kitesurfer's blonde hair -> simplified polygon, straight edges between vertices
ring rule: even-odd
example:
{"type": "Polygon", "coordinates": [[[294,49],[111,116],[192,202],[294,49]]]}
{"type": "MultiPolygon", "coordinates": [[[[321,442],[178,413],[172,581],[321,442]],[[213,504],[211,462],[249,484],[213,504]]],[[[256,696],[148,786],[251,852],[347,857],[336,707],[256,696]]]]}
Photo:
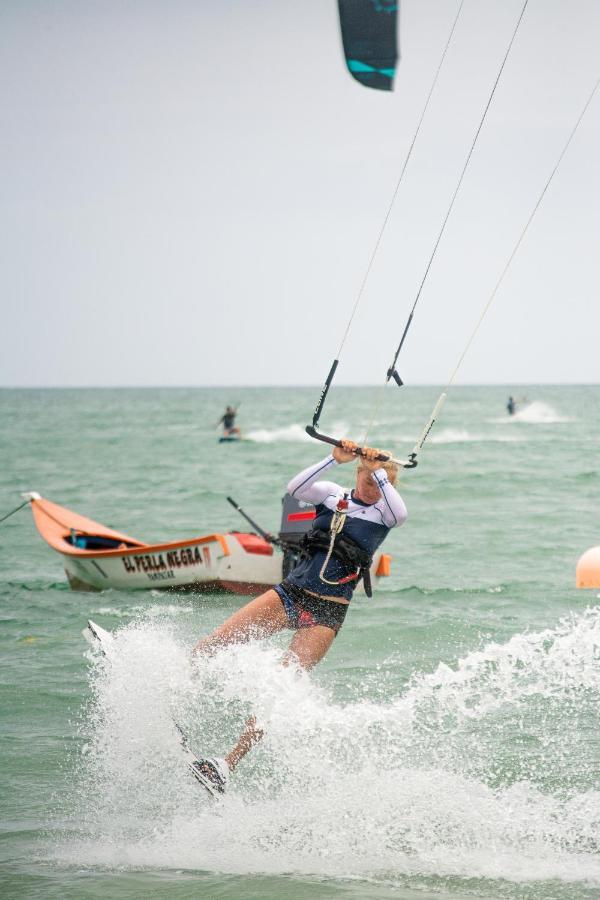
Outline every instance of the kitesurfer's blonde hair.
{"type": "MultiPolygon", "coordinates": [[[[389,461],[381,462],[380,465],[386,472],[389,480],[392,485],[395,485],[398,478],[399,470],[398,464],[391,459],[387,460],[389,461]]],[[[367,468],[360,457],[357,464],[357,472],[363,470],[367,470],[367,468]]],[[[384,450],[380,452],[390,455],[389,452],[384,450]]]]}

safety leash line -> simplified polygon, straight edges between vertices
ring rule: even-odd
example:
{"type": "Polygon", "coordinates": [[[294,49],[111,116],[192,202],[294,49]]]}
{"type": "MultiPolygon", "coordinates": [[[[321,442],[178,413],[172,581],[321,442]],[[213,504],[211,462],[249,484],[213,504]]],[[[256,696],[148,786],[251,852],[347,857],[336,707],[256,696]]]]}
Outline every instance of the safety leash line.
{"type": "Polygon", "coordinates": [[[348,501],[348,497],[345,493],[344,497],[339,499],[336,508],[333,513],[330,525],[330,542],[327,554],[320,571],[319,576],[320,580],[329,585],[339,585],[355,579],[358,574],[358,569],[356,574],[338,581],[331,581],[325,577],[325,573],[333,552],[336,537],[342,531],[347,517],[348,501]]]}

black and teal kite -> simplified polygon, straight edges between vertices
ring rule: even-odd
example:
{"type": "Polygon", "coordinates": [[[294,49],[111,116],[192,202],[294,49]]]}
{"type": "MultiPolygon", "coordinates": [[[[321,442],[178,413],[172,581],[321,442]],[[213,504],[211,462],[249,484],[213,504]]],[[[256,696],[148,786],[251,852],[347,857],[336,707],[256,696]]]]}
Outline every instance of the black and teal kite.
{"type": "Polygon", "coordinates": [[[354,78],[367,87],[383,90],[392,90],[398,57],[397,42],[397,17],[399,4],[393,0],[338,0],[342,39],[347,67],[354,78]]]}

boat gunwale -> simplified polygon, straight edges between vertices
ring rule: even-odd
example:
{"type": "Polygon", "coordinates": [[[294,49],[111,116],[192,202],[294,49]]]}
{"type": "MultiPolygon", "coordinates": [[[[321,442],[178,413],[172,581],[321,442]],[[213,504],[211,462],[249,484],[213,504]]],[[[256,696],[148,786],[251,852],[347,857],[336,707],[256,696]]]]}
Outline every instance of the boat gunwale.
{"type": "Polygon", "coordinates": [[[197,546],[202,544],[219,542],[223,551],[224,556],[230,556],[231,552],[227,544],[226,535],[215,533],[206,536],[160,544],[143,544],[133,547],[117,548],[102,550],[87,550],[71,546],[65,541],[65,549],[60,549],[52,544],[48,544],[64,556],[83,558],[96,558],[119,557],[169,551],[189,546],[197,546]]]}
{"type": "MultiPolygon", "coordinates": [[[[117,547],[104,549],[87,549],[75,547],[66,540],[71,527],[68,522],[62,522],[54,517],[45,504],[57,505],[43,497],[31,499],[31,506],[34,513],[34,522],[40,535],[49,546],[64,557],[85,559],[116,558],[162,552],[211,543],[219,542],[224,556],[230,556],[231,552],[224,534],[218,533],[175,541],[155,544],[146,544],[92,520],[87,520],[90,524],[98,527],[98,535],[91,529],[87,531],[80,528],[74,528],[83,535],[111,537],[124,543],[131,542],[134,546],[117,547]],[[38,520],[39,513],[54,523],[55,528],[45,529],[38,520]]],[[[62,511],[80,519],[81,515],[65,507],[59,507],[62,511]]]]}

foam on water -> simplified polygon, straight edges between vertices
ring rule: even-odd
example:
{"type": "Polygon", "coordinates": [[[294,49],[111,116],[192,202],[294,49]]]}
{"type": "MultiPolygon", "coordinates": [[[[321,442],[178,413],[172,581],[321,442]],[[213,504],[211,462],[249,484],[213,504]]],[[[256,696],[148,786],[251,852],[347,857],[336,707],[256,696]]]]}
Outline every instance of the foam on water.
{"type": "Polygon", "coordinates": [[[554,424],[565,423],[573,421],[571,418],[560,415],[550,404],[539,401],[534,401],[523,406],[518,406],[514,415],[494,418],[490,422],[506,424],[517,422],[532,424],[554,424]]]}
{"type": "Polygon", "coordinates": [[[78,823],[79,838],[56,848],[60,862],[109,867],[176,867],[235,873],[310,873],[338,877],[398,878],[417,874],[525,881],[560,879],[600,887],[600,792],[593,789],[594,760],[586,744],[600,697],[600,606],[537,633],[516,635],[504,645],[492,643],[430,673],[416,673],[401,695],[384,701],[387,685],[369,697],[341,705],[315,677],[280,665],[282,643],[237,645],[192,666],[187,643],[168,626],[147,620],[120,630],[112,660],[92,656],[92,696],[84,727],[87,739],[68,806],[78,823]],[[265,729],[265,737],[232,777],[230,790],[222,802],[211,803],[188,774],[172,726],[172,715],[186,728],[198,753],[222,754],[232,746],[250,710],[265,729]]]}
{"type": "MultiPolygon", "coordinates": [[[[302,442],[314,440],[305,432],[305,425],[294,423],[283,427],[271,429],[256,429],[243,434],[247,440],[260,443],[289,442],[302,442]]],[[[345,435],[347,432],[347,427],[344,423],[336,422],[332,424],[332,429],[329,433],[345,435]]]]}
{"type": "MultiPolygon", "coordinates": [[[[193,606],[184,603],[174,604],[167,604],[156,602],[152,605],[135,605],[128,607],[120,608],[112,606],[101,606],[90,610],[91,615],[106,615],[118,618],[127,618],[137,614],[143,614],[150,618],[163,618],[165,615],[172,616],[184,615],[193,610],[193,606]]],[[[158,591],[151,592],[153,597],[162,597],[158,591]]]]}
{"type": "Polygon", "coordinates": [[[260,443],[271,443],[280,441],[293,442],[299,442],[310,441],[311,439],[306,433],[303,426],[296,424],[273,429],[258,429],[250,431],[245,434],[245,439],[260,443]]]}
{"type": "Polygon", "coordinates": [[[538,401],[534,401],[521,409],[518,409],[514,416],[514,420],[520,422],[526,422],[532,424],[547,424],[562,423],[572,421],[567,417],[559,415],[550,404],[538,401]]]}

